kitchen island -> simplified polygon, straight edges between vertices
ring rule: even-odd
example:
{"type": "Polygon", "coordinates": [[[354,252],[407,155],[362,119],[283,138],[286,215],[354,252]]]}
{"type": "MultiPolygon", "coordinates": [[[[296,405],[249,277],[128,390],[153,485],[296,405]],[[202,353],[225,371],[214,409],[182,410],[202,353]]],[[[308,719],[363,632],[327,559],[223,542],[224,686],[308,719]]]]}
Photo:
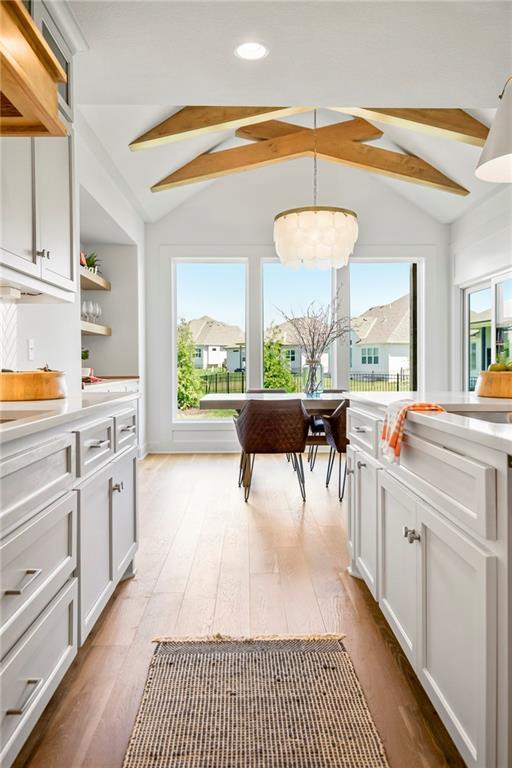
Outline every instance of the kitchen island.
{"type": "Polygon", "coordinates": [[[483,768],[504,768],[512,763],[511,673],[512,669],[510,553],[512,549],[512,400],[480,398],[470,393],[349,393],[350,407],[347,412],[348,542],[351,576],[363,579],[380,607],[416,673],[468,766],[483,768]],[[440,403],[447,412],[411,412],[407,417],[401,454],[395,463],[382,455],[380,435],[385,409],[391,402],[404,399],[440,403]]]}

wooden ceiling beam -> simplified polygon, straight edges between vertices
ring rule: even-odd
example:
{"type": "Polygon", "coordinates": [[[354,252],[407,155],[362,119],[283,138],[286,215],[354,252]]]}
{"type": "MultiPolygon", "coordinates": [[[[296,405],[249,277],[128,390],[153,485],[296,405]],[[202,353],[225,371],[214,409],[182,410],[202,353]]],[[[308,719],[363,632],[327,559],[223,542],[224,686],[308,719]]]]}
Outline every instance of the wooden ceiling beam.
{"type": "MultiPolygon", "coordinates": [[[[310,129],[304,129],[253,144],[224,150],[201,154],[151,187],[152,192],[205,180],[270,164],[279,161],[314,153],[315,143],[314,131],[310,129]]],[[[342,140],[348,142],[365,138],[375,138],[381,135],[381,131],[364,120],[357,118],[356,119],[317,130],[317,142],[319,137],[329,138],[333,141],[342,140]]]]}
{"type": "MultiPolygon", "coordinates": [[[[312,128],[307,128],[283,121],[273,120],[269,121],[242,127],[235,132],[237,137],[254,141],[259,141],[278,138],[292,134],[296,134],[305,131],[312,131],[312,128]]],[[[366,121],[358,118],[354,120],[336,124],[319,129],[323,131],[326,128],[332,128],[336,135],[347,140],[362,141],[366,141],[379,138],[383,135],[382,131],[366,121]]]]}
{"type": "Polygon", "coordinates": [[[483,146],[485,142],[489,131],[488,127],[461,109],[400,108],[380,108],[336,107],[331,109],[335,111],[372,120],[389,125],[393,125],[477,146],[483,146]]]}
{"type": "Polygon", "coordinates": [[[309,129],[235,148],[203,154],[170,174],[151,188],[153,192],[206,180],[303,156],[313,156],[315,149],[319,157],[350,166],[461,195],[468,195],[467,190],[418,157],[357,143],[356,136],[360,136],[362,131],[370,131],[365,120],[357,120],[317,129],[315,140],[314,132],[309,129]]]}
{"type": "Polygon", "coordinates": [[[298,113],[310,111],[312,107],[235,107],[213,106],[186,106],[146,132],[130,143],[129,148],[133,151],[158,146],[211,132],[236,129],[242,126],[269,120],[271,118],[288,117],[298,113]]]}

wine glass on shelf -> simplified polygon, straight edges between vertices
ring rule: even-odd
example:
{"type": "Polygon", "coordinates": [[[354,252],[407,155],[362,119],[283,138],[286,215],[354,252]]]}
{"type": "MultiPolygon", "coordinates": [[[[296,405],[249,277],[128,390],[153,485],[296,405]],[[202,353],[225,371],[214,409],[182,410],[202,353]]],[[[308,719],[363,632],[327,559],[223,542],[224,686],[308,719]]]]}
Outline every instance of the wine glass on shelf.
{"type": "Polygon", "coordinates": [[[85,299],[82,301],[81,310],[82,319],[87,321],[88,317],[88,306],[87,308],[88,303],[85,299]]]}
{"type": "Polygon", "coordinates": [[[96,319],[99,323],[100,318],[101,320],[102,313],[102,309],[101,305],[98,304],[100,303],[96,303],[96,319]]]}
{"type": "Polygon", "coordinates": [[[87,319],[89,322],[94,322],[94,304],[95,303],[90,300],[89,299],[86,303],[86,307],[87,319]]]}

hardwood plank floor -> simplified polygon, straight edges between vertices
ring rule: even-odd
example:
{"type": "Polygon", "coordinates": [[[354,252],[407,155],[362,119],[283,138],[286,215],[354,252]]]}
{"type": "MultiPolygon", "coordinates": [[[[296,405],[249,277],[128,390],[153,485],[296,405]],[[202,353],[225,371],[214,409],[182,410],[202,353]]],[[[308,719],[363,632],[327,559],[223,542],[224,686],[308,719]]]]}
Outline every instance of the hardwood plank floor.
{"type": "Polygon", "coordinates": [[[236,483],[239,458],[233,455],[148,456],[139,466],[140,542],[136,577],[119,586],[15,763],[15,768],[120,768],[140,699],[156,636],[202,636],[214,633],[252,635],[346,633],[345,640],[393,768],[460,768],[464,765],[365,585],[346,573],[344,510],[337,500],[337,481],[325,490],[325,458],[319,455],[314,473],[307,472],[307,503],[302,505],[295,476],[283,457],[257,457],[250,501],[246,505],[236,483]]]}

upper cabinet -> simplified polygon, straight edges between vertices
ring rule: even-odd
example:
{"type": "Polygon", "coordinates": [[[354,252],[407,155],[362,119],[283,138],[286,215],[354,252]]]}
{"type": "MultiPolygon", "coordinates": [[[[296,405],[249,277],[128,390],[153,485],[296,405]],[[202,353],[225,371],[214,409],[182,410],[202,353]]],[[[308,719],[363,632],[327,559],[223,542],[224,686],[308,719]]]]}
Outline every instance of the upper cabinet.
{"type": "Polygon", "coordinates": [[[72,137],[34,139],[2,137],[0,141],[1,169],[2,230],[0,234],[0,266],[9,269],[8,273],[0,269],[1,280],[29,292],[66,298],[62,291],[70,293],[76,291],[75,276],[75,249],[73,245],[73,173],[72,137]]]}
{"type": "MultiPolygon", "coordinates": [[[[42,32],[38,29],[21,0],[11,0],[0,3],[0,66],[2,73],[0,100],[0,134],[4,136],[65,136],[67,132],[66,126],[59,116],[59,85],[61,89],[60,99],[65,102],[69,99],[68,76],[66,70],[66,56],[63,46],[59,44],[57,32],[50,23],[43,20],[42,32]],[[56,55],[52,46],[60,55],[56,55]]],[[[70,113],[63,109],[69,118],[70,113]]]]}

